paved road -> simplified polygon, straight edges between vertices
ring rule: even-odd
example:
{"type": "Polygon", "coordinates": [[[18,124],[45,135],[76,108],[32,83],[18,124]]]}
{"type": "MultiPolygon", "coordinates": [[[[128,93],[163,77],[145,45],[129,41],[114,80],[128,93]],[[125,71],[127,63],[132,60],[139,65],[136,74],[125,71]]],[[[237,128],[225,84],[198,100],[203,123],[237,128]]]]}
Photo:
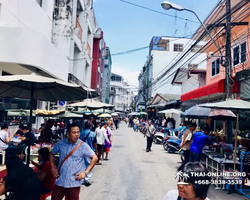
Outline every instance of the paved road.
{"type": "MultiPolygon", "coordinates": [[[[146,141],[141,133],[134,132],[131,128],[127,128],[124,123],[120,125],[120,129],[114,131],[114,138],[113,147],[111,148],[110,159],[109,161],[102,161],[103,165],[94,167],[92,181],[92,185],[88,188],[84,186],[81,189],[81,200],[87,200],[85,199],[96,200],[162,200],[168,190],[176,189],[176,181],[174,177],[176,170],[180,165],[180,157],[176,154],[169,154],[163,150],[162,145],[153,145],[152,152],[146,153],[145,148],[146,141]]],[[[248,200],[244,197],[236,194],[227,194],[227,192],[222,190],[215,190],[213,186],[210,189],[209,196],[210,200],[248,200]]]]}

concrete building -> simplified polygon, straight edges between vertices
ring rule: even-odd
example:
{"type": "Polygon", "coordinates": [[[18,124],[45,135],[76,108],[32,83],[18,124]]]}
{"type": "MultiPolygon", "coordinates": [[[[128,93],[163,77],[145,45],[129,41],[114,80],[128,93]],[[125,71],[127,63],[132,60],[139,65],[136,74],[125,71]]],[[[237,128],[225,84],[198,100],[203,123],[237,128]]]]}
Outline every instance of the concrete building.
{"type": "Polygon", "coordinates": [[[138,112],[142,109],[144,112],[145,110],[145,101],[148,101],[144,98],[147,97],[146,93],[144,93],[148,90],[144,89],[144,87],[146,84],[146,73],[145,69],[146,69],[144,66],[140,73],[138,77],[139,87],[138,94],[136,100],[135,111],[138,112]]]}
{"type": "MultiPolygon", "coordinates": [[[[1,43],[0,50],[0,75],[31,74],[32,72],[43,76],[51,77],[66,81],[74,82],[80,85],[85,85],[91,88],[91,74],[93,46],[93,38],[101,37],[102,33],[98,27],[93,9],[92,0],[24,0],[0,0],[0,39],[1,43]]],[[[30,109],[29,101],[17,99],[11,99],[7,101],[3,99],[0,105],[0,110],[9,109],[30,109]]],[[[43,102],[37,102],[37,108],[44,109],[46,104],[43,102]]]]}
{"type": "Polygon", "coordinates": [[[124,80],[122,76],[112,73],[111,77],[110,88],[111,86],[111,91],[110,104],[115,105],[115,110],[121,112],[130,112],[130,111],[132,108],[133,94],[129,88],[129,84],[125,81],[124,80]]]}
{"type": "Polygon", "coordinates": [[[69,61],[69,67],[68,71],[69,75],[69,80],[78,84],[83,84],[89,87],[91,86],[91,74],[92,70],[91,68],[92,64],[93,42],[94,37],[99,39],[102,35],[102,31],[98,28],[93,9],[93,4],[92,0],[62,0],[60,1],[55,1],[53,19],[53,29],[52,42],[69,61]]]}
{"type": "Polygon", "coordinates": [[[109,47],[106,47],[104,50],[104,64],[102,76],[102,86],[101,101],[107,103],[111,102],[110,101],[110,88],[111,74],[112,62],[111,55],[109,47]]]}
{"type": "Polygon", "coordinates": [[[105,48],[105,43],[103,37],[103,33],[101,30],[101,36],[99,35],[95,36],[94,34],[93,51],[92,67],[91,82],[91,88],[94,89],[98,91],[100,95],[99,100],[103,99],[102,98],[102,77],[104,65],[104,61],[103,52],[105,48]]]}
{"type": "Polygon", "coordinates": [[[200,54],[194,59],[190,63],[189,61],[197,52],[201,48],[204,43],[200,43],[192,47],[193,43],[195,42],[193,40],[186,38],[164,37],[153,37],[150,43],[150,48],[149,55],[143,68],[144,72],[144,82],[143,86],[144,88],[148,103],[157,93],[176,94],[181,94],[181,86],[173,86],[171,83],[173,77],[177,69],[187,67],[195,69],[199,66],[199,68],[204,69],[206,68],[206,53],[200,54]],[[185,51],[191,47],[193,48],[188,55],[183,55],[186,57],[179,61],[185,51]]]}
{"type": "Polygon", "coordinates": [[[41,5],[35,0],[22,0],[21,2],[17,0],[0,0],[0,11],[1,15],[0,26],[0,39],[1,43],[0,50],[0,75],[17,74],[29,74],[33,72],[45,76],[58,78],[66,81],[68,78],[68,71],[69,61],[65,55],[61,52],[51,43],[53,22],[53,9],[54,3],[50,0],[44,0],[41,5]]]}

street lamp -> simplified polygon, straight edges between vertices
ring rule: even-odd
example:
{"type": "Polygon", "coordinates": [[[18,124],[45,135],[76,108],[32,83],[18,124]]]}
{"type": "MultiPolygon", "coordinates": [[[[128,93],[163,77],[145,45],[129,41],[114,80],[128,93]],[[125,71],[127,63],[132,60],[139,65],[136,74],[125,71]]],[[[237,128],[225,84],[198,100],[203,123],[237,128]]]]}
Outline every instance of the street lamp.
{"type": "Polygon", "coordinates": [[[168,10],[173,9],[179,11],[185,11],[183,10],[190,12],[194,14],[205,30],[206,32],[209,36],[211,40],[214,44],[218,50],[221,56],[223,56],[223,55],[220,48],[214,40],[213,38],[206,27],[202,22],[196,13],[192,10],[185,8],[180,5],[175,4],[168,1],[165,1],[161,3],[161,5],[164,10],[168,10]]]}

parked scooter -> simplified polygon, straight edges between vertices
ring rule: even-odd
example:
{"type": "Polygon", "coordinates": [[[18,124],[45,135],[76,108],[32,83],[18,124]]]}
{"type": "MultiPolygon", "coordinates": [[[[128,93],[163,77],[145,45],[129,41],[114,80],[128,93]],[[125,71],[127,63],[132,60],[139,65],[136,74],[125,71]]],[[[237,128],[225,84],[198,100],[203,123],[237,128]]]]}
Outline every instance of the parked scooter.
{"type": "Polygon", "coordinates": [[[180,146],[181,142],[181,141],[178,137],[174,136],[166,136],[168,137],[164,138],[163,143],[163,148],[167,151],[169,152],[167,153],[174,153],[178,152],[180,155],[181,161],[184,162],[184,153],[180,146]]]}
{"type": "Polygon", "coordinates": [[[154,135],[153,142],[156,144],[162,144],[163,142],[164,137],[164,133],[160,132],[158,132],[154,135]]]}

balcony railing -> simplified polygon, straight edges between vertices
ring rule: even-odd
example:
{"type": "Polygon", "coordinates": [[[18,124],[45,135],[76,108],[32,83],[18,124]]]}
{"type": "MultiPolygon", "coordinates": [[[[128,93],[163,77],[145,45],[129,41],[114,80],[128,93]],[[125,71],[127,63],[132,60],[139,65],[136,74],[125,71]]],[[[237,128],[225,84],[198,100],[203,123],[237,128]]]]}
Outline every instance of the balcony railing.
{"type": "Polygon", "coordinates": [[[82,33],[83,31],[81,25],[80,25],[78,17],[76,19],[76,28],[79,29],[78,34],[79,38],[82,39],[82,33]]]}

